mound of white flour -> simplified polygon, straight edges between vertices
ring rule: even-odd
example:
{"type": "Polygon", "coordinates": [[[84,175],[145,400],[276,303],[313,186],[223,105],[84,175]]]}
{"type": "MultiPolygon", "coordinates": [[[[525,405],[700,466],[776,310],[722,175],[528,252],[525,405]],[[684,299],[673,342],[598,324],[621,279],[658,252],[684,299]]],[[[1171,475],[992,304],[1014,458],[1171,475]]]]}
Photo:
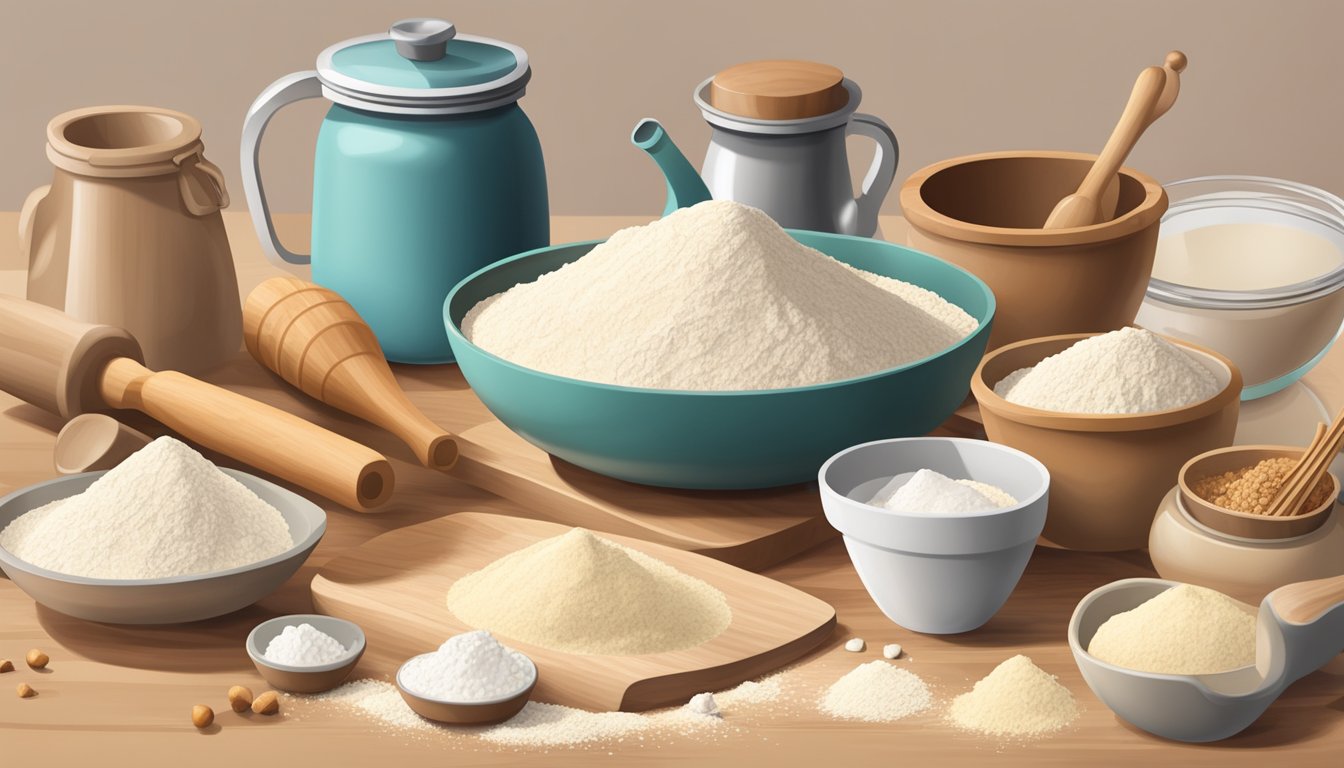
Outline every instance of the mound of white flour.
{"type": "Polygon", "coordinates": [[[1031,367],[1016,370],[994,385],[994,392],[1009,402],[1049,411],[1091,414],[1129,414],[1153,412],[1186,406],[1213,397],[1221,388],[1213,372],[1188,352],[1145,329],[1125,328],[1082,340],[1031,367]]]}
{"type": "Polygon", "coordinates": [[[934,293],[901,281],[857,270],[795,241],[762,211],[730,201],[709,201],[676,212],[646,226],[623,229],[574,263],[480,302],[462,321],[463,334],[480,348],[522,366],[557,375],[610,384],[676,390],[757,390],[809,385],[866,375],[928,357],[958,342],[976,329],[976,319],[934,293]]]}
{"type": "Polygon", "coordinates": [[[0,545],[27,563],[64,574],[106,579],[142,579],[181,576],[227,569],[253,563],[287,551],[293,544],[287,523],[279,511],[185,444],[165,435],[153,441],[91,484],[82,494],[49,503],[18,517],[0,532],[0,545]]]}

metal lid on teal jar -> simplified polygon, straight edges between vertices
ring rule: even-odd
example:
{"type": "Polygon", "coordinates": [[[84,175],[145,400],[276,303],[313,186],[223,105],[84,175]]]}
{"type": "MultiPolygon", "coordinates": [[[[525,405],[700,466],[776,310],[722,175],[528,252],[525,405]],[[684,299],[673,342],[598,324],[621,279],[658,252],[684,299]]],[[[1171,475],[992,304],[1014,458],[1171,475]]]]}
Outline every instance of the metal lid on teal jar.
{"type": "Polygon", "coordinates": [[[333,45],[320,54],[316,65],[325,96],[338,103],[361,109],[404,114],[449,114],[482,111],[513,103],[522,96],[531,73],[527,55],[522,48],[498,40],[458,34],[454,25],[441,19],[417,18],[395,22],[387,33],[356,38],[333,45]]]}

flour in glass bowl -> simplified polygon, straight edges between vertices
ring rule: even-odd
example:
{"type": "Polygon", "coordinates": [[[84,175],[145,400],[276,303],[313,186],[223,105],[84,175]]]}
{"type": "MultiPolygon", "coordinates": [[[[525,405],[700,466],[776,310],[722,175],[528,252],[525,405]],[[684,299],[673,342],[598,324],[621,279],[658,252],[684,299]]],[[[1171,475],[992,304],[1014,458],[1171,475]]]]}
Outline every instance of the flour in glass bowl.
{"type": "Polygon", "coordinates": [[[547,373],[599,383],[670,390],[735,391],[806,386],[867,375],[927,358],[959,342],[977,329],[977,320],[936,293],[902,281],[861,271],[797,242],[762,211],[731,201],[708,201],[673,213],[648,225],[620,230],[575,262],[478,303],[462,320],[462,333],[476,346],[513,363],[547,373]]]}

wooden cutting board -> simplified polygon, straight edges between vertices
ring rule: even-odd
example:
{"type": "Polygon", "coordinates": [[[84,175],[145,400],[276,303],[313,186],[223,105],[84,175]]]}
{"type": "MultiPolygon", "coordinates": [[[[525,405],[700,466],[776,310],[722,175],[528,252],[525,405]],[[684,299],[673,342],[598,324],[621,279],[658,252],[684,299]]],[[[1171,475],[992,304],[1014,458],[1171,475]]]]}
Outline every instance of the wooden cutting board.
{"type": "MultiPolygon", "coordinates": [[[[812,650],[831,635],[837,620],[832,606],[796,589],[708,557],[628,537],[612,535],[606,537],[647,554],[711,584],[726,594],[733,618],[726,631],[702,645],[682,651],[635,656],[579,655],[546,649],[500,636],[501,640],[532,657],[540,672],[534,700],[602,711],[637,711],[684,703],[697,692],[721,690],[772,671],[812,650]]],[[[365,667],[391,676],[402,660],[436,648],[449,636],[474,629],[458,620],[446,607],[447,590],[458,578],[537,541],[565,533],[569,527],[541,521],[470,512],[441,518],[381,535],[325,565],[311,583],[313,602],[319,612],[357,622],[367,633],[370,651],[365,667]]]]}

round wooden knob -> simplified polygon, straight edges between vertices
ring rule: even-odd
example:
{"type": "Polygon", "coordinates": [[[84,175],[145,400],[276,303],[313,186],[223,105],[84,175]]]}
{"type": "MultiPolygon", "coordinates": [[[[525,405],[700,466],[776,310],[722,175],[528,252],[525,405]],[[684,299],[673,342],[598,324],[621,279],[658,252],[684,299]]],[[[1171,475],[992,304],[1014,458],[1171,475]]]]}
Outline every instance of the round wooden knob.
{"type": "Polygon", "coordinates": [[[843,72],[835,67],[814,62],[790,60],[763,60],[736,65],[717,73],[710,84],[709,103],[723,112],[747,118],[774,120],[802,119],[827,114],[845,106],[848,100],[848,92],[843,84],[843,72]]]}

